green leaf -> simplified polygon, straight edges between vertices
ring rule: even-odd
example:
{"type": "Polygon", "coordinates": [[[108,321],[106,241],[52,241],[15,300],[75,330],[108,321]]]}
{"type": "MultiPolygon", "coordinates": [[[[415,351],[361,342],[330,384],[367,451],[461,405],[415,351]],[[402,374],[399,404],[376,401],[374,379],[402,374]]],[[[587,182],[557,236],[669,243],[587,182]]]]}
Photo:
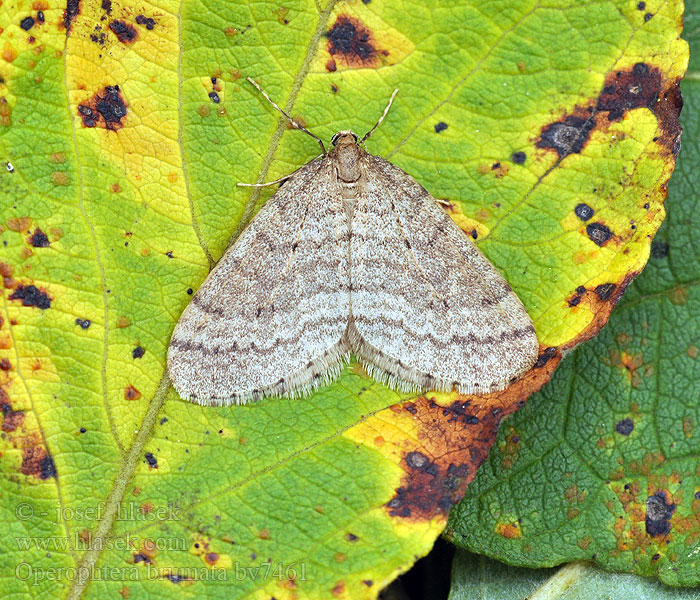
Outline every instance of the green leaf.
{"type": "MultiPolygon", "coordinates": [[[[493,452],[455,511],[448,527],[450,537],[459,545],[519,566],[549,566],[580,559],[590,560],[607,569],[656,576],[669,585],[698,585],[700,581],[700,375],[700,256],[697,243],[698,219],[698,181],[700,88],[695,70],[684,83],[683,146],[677,173],[671,181],[667,221],[652,246],[650,264],[630,289],[599,336],[566,358],[549,384],[529,400],[526,407],[503,425],[493,452]]],[[[688,36],[697,51],[699,14],[697,6],[686,17],[688,36]]]]}
{"type": "Polygon", "coordinates": [[[486,600],[586,600],[601,598],[609,600],[626,600],[630,598],[637,600],[698,600],[698,590],[669,588],[657,582],[632,575],[606,573],[595,567],[584,563],[574,563],[558,569],[532,569],[509,567],[490,559],[460,550],[453,561],[452,584],[449,600],[472,600],[477,597],[486,600]]]}
{"type": "Polygon", "coordinates": [[[644,11],[631,2],[569,3],[390,3],[238,2],[132,3],[37,0],[30,5],[0,5],[0,151],[7,168],[0,171],[0,269],[5,281],[0,336],[3,421],[1,509],[9,558],[1,567],[5,593],[20,597],[193,596],[222,597],[376,597],[379,589],[429,549],[495,437],[498,422],[549,378],[562,350],[597,332],[626,285],[647,260],[650,240],[663,218],[664,186],[674,166],[676,86],[685,69],[687,46],[678,38],[682,8],[679,2],[650,3],[644,11]],[[446,394],[411,400],[373,382],[356,363],[348,367],[339,381],[305,400],[273,399],[249,406],[210,410],[178,400],[165,374],[166,348],[176,320],[214,263],[271,192],[236,188],[236,183],[274,179],[302,165],[319,151],[314,141],[288,127],[242,76],[255,76],[274,99],[325,139],[348,126],[362,133],[374,124],[395,86],[401,91],[388,117],[370,141],[370,151],[386,156],[451,205],[451,214],[504,273],[532,314],[544,352],[536,370],[506,392],[469,400],[446,394]],[[584,201],[596,213],[585,221],[574,210],[584,201]]]}

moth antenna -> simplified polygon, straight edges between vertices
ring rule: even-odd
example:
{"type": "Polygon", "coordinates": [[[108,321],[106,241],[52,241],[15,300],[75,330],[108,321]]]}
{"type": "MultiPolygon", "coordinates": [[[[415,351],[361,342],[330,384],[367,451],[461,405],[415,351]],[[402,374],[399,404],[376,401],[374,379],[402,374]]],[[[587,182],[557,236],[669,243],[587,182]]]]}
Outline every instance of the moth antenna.
{"type": "Polygon", "coordinates": [[[293,127],[306,133],[318,142],[324,155],[327,154],[323,141],[317,136],[298,123],[273,101],[269,96],[251,77],[247,77],[247,79],[264,97],[270,104],[290,122],[293,127]]]}
{"type": "Polygon", "coordinates": [[[252,184],[248,183],[244,183],[238,182],[236,185],[240,187],[265,187],[274,185],[286,181],[293,174],[289,174],[270,182],[262,183],[254,183],[252,184]]]}
{"type": "Polygon", "coordinates": [[[361,144],[365,142],[378,127],[382,122],[388,113],[392,104],[394,99],[398,92],[398,88],[393,91],[393,92],[382,114],[377,122],[364,136],[359,143],[361,144]]]}

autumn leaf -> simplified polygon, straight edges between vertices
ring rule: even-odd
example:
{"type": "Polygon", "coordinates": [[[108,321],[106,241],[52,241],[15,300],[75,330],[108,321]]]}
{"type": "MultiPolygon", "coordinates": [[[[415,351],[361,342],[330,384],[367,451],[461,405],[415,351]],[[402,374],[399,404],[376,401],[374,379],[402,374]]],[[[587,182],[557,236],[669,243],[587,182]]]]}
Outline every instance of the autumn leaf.
{"type": "Polygon", "coordinates": [[[2,222],[0,260],[5,287],[0,344],[3,415],[2,512],[9,558],[2,570],[8,594],[26,597],[263,597],[376,597],[379,590],[429,549],[495,438],[498,422],[550,377],[564,350],[597,333],[630,280],[643,268],[664,213],[665,186],[674,166],[678,135],[678,80],[684,73],[688,48],[679,38],[682,6],[676,2],[542,5],[530,2],[488,3],[284,3],[136,3],[38,0],[0,5],[0,127],[2,222]],[[180,401],[165,375],[166,348],[176,320],[221,253],[273,191],[237,189],[236,183],[270,180],[293,171],[319,152],[314,141],[289,127],[242,77],[253,76],[280,105],[324,139],[343,128],[365,132],[375,123],[395,86],[401,91],[368,149],[393,161],[446,203],[452,217],[505,275],[532,315],[543,350],[534,371],[506,392],[473,399],[444,393],[412,398],[374,383],[357,363],[349,366],[338,381],[305,400],[271,399],[248,406],[211,409],[180,401]]]}

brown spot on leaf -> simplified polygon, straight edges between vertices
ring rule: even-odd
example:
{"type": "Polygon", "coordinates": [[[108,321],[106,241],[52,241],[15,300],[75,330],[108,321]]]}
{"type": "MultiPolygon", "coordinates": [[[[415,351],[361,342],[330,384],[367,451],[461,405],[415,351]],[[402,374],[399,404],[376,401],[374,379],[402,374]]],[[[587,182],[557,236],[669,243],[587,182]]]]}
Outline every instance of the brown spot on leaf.
{"type": "Polygon", "coordinates": [[[517,539],[522,537],[522,530],[520,524],[516,520],[515,522],[505,523],[497,523],[495,529],[495,533],[507,539],[517,539]]]}
{"type": "Polygon", "coordinates": [[[670,290],[669,298],[672,304],[679,306],[685,305],[689,297],[688,288],[684,285],[679,285],[670,290]]]}
{"type": "Polygon", "coordinates": [[[532,369],[539,369],[545,366],[550,360],[556,356],[558,352],[556,347],[548,347],[541,351],[539,356],[532,369]]]}
{"type": "MultiPolygon", "coordinates": [[[[324,35],[328,39],[327,50],[334,60],[349,68],[376,68],[382,65],[382,57],[388,56],[389,52],[378,48],[372,32],[364,23],[355,17],[345,14],[340,14],[331,28],[324,35]]],[[[327,63],[326,68],[330,70],[327,63]]]]}
{"type": "Polygon", "coordinates": [[[331,592],[333,596],[337,597],[342,595],[345,591],[345,583],[343,580],[339,580],[332,589],[331,592]]]}
{"type": "Polygon", "coordinates": [[[608,121],[620,121],[629,110],[644,107],[654,110],[661,87],[661,74],[659,70],[644,63],[637,63],[630,70],[618,71],[609,74],[606,79],[604,87],[598,98],[596,110],[602,112],[607,112],[608,121]]]}
{"type": "Polygon", "coordinates": [[[9,297],[10,300],[17,300],[21,301],[23,306],[32,307],[36,307],[44,310],[49,308],[51,303],[51,299],[44,289],[40,289],[33,285],[19,285],[9,297]]]}
{"type": "Polygon", "coordinates": [[[2,431],[7,432],[13,432],[23,425],[25,415],[24,411],[15,411],[12,407],[9,398],[4,390],[0,389],[0,409],[3,415],[2,431]]]}
{"type": "Polygon", "coordinates": [[[579,305],[587,290],[584,286],[580,286],[576,288],[576,289],[573,295],[569,297],[567,301],[569,306],[573,308],[574,307],[579,305]]]}
{"type": "Polygon", "coordinates": [[[473,478],[478,467],[483,463],[495,438],[501,419],[521,406],[527,396],[540,387],[548,379],[558,360],[552,360],[545,377],[539,376],[541,372],[531,372],[530,376],[516,382],[506,390],[483,396],[466,397],[447,406],[442,406],[424,397],[400,405],[400,412],[395,414],[390,407],[387,412],[394,413],[393,419],[409,419],[420,427],[417,436],[421,443],[416,448],[404,447],[401,465],[405,472],[400,486],[396,488],[394,496],[385,506],[391,516],[406,520],[425,521],[440,515],[446,516],[452,506],[461,499],[467,485],[473,478]]]}
{"type": "Polygon", "coordinates": [[[32,221],[30,217],[25,216],[23,217],[16,217],[7,219],[6,224],[8,229],[12,231],[19,232],[25,232],[30,228],[32,221]]]}
{"type": "Polygon", "coordinates": [[[647,534],[655,537],[667,535],[671,530],[671,518],[675,511],[676,506],[668,491],[664,490],[659,490],[647,498],[646,505],[646,509],[645,526],[647,534]]]}
{"type": "Polygon", "coordinates": [[[41,229],[37,227],[34,231],[32,235],[28,238],[28,242],[34,247],[47,247],[50,245],[49,240],[47,236],[41,229]]]}
{"type": "MultiPolygon", "coordinates": [[[[0,98],[0,125],[8,127],[12,124],[11,114],[12,116],[12,109],[8,102],[6,98],[0,98]]],[[[14,168],[10,163],[6,163],[6,167],[10,173],[14,172],[14,168]]]]}
{"type": "Polygon", "coordinates": [[[100,127],[114,131],[121,129],[124,125],[122,121],[127,116],[127,105],[119,86],[107,86],[92,96],[91,99],[80,104],[77,109],[80,116],[85,127],[100,127]]]}
{"type": "Polygon", "coordinates": [[[114,20],[109,23],[109,28],[116,36],[121,43],[128,44],[134,43],[138,37],[138,31],[131,25],[122,20],[114,20]]]}
{"type": "Polygon", "coordinates": [[[80,14],[81,6],[81,0],[67,0],[67,4],[63,16],[63,24],[66,30],[66,33],[69,34],[71,29],[72,24],[75,18],[80,14]]]}
{"type": "Polygon", "coordinates": [[[491,170],[496,178],[500,178],[506,175],[510,168],[508,165],[500,162],[496,162],[491,165],[491,170]]]}
{"type": "Polygon", "coordinates": [[[574,153],[580,153],[585,146],[595,125],[595,121],[592,115],[579,116],[575,115],[569,115],[559,121],[549,124],[542,128],[541,134],[539,139],[536,143],[536,147],[543,149],[551,149],[558,153],[559,158],[563,158],[568,155],[574,153]]]}
{"type": "Polygon", "coordinates": [[[594,222],[587,225],[585,229],[587,235],[592,242],[601,247],[605,246],[613,236],[613,233],[608,226],[598,222],[594,222]]]}
{"type": "Polygon", "coordinates": [[[646,108],[652,111],[657,117],[662,134],[657,141],[675,156],[679,150],[681,129],[678,119],[683,104],[680,89],[679,80],[665,80],[659,68],[643,63],[638,63],[628,69],[617,71],[608,74],[598,97],[590,101],[587,106],[578,106],[569,114],[564,116],[556,122],[544,126],[536,144],[537,148],[555,150],[560,159],[572,153],[580,153],[589,139],[593,130],[605,127],[610,123],[623,119],[628,111],[640,108],[646,108]]]}
{"type": "Polygon", "coordinates": [[[40,479],[44,480],[57,477],[57,473],[54,461],[50,454],[48,454],[44,447],[40,445],[33,445],[24,448],[22,462],[20,470],[25,475],[30,476],[34,476],[40,479]]]}
{"type": "Polygon", "coordinates": [[[126,400],[139,400],[141,397],[141,392],[132,385],[130,385],[125,388],[124,392],[124,396],[126,400]]]}

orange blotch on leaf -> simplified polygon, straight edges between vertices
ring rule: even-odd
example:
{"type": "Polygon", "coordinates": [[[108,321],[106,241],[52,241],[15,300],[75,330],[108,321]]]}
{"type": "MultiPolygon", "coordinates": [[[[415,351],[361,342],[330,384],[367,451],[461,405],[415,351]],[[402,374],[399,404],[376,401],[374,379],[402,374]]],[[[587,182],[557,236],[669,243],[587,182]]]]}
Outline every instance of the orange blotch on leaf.
{"type": "Polygon", "coordinates": [[[7,219],[6,224],[8,229],[12,231],[19,232],[24,232],[28,231],[32,223],[32,218],[26,216],[20,217],[7,219]]]}
{"type": "Polygon", "coordinates": [[[124,396],[126,400],[139,400],[142,396],[139,390],[132,385],[130,385],[125,388],[124,392],[124,396]]]}
{"type": "Polygon", "coordinates": [[[522,531],[519,523],[515,522],[516,523],[498,523],[495,528],[495,533],[507,539],[518,539],[522,537],[522,531]]]}

